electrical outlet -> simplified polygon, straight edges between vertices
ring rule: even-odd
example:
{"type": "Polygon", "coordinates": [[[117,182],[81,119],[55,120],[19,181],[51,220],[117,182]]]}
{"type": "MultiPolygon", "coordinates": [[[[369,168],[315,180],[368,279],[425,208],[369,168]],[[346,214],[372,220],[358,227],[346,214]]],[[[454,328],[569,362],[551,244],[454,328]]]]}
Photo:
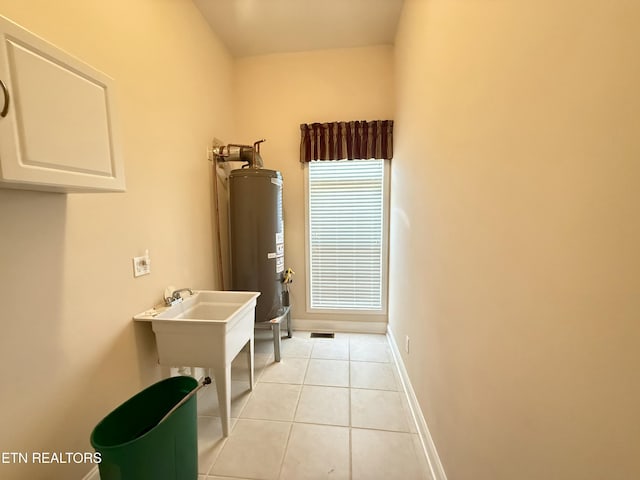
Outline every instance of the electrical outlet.
{"type": "Polygon", "coordinates": [[[134,277],[138,277],[144,275],[150,274],[150,259],[148,250],[145,250],[145,256],[133,257],[133,263],[134,277]]]}
{"type": "Polygon", "coordinates": [[[405,335],[405,351],[408,355],[409,354],[410,348],[410,339],[408,335],[405,335]]]}

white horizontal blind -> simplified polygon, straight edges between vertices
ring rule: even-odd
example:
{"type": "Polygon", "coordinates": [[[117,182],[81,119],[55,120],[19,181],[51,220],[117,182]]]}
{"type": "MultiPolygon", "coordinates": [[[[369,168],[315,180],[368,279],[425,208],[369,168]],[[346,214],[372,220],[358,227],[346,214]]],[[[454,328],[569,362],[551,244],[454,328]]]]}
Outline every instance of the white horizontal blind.
{"type": "Polygon", "coordinates": [[[309,163],[309,199],[310,307],[317,309],[357,310],[381,310],[383,306],[383,196],[384,160],[347,160],[343,161],[321,161],[309,163]]]}

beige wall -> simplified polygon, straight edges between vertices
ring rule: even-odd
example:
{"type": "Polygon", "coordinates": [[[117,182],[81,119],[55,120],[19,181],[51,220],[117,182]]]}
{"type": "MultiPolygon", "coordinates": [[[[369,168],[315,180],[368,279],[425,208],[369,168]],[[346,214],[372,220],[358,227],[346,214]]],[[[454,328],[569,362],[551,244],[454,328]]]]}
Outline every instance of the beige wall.
{"type": "Polygon", "coordinates": [[[411,354],[402,354],[449,480],[640,479],[640,316],[640,188],[639,84],[640,4],[634,1],[567,0],[542,2],[406,0],[396,44],[396,146],[392,172],[390,328],[400,344],[411,336],[411,354]]]}
{"type": "MultiPolygon", "coordinates": [[[[387,119],[393,118],[394,105],[393,86],[393,51],[391,46],[376,47],[330,50],[243,58],[236,61],[234,103],[237,137],[234,141],[240,143],[251,143],[260,138],[267,138],[261,149],[265,167],[281,171],[284,179],[285,264],[296,272],[292,293],[293,319],[319,320],[326,319],[328,315],[307,313],[305,295],[305,205],[304,186],[305,170],[299,162],[300,123],[387,119]]],[[[386,322],[386,318],[360,317],[364,320],[386,322]]],[[[350,315],[349,320],[358,319],[350,315]]]]}
{"type": "MultiPolygon", "coordinates": [[[[640,340],[638,277],[640,147],[637,132],[640,71],[638,55],[640,9],[634,0],[544,2],[407,0],[396,47],[395,105],[392,49],[388,47],[324,51],[231,60],[190,2],[138,0],[109,2],[0,0],[0,12],[117,79],[127,178],[127,193],[63,195],[0,189],[0,290],[3,296],[0,343],[0,451],[85,451],[93,425],[116,405],[160,377],[149,327],[132,325],[130,316],[159,301],[165,285],[215,287],[210,178],[204,151],[213,135],[228,142],[251,142],[264,136],[263,156],[268,167],[281,170],[285,179],[286,260],[297,272],[293,295],[296,318],[321,318],[304,312],[304,171],[298,162],[299,123],[319,121],[396,118],[396,150],[392,172],[390,325],[398,341],[411,336],[411,353],[403,357],[450,480],[625,479],[640,477],[638,344],[640,340]],[[152,275],[133,280],[130,259],[147,248],[152,256],[152,275]]],[[[88,466],[0,466],[0,478],[79,478],[88,466]]]]}
{"type": "MultiPolygon", "coordinates": [[[[232,61],[191,2],[152,0],[93,2],[67,0],[58,2],[0,0],[0,13],[115,78],[118,87],[128,192],[121,194],[61,194],[0,190],[0,289],[2,300],[0,311],[0,451],[90,451],[89,436],[96,423],[111,409],[159,377],[153,337],[148,325],[135,327],[130,317],[160,301],[166,285],[213,288],[216,276],[213,265],[210,170],[204,151],[213,136],[232,136],[230,97],[232,78],[232,61]],[[152,262],[152,275],[133,279],[131,258],[144,252],[148,247],[152,262]]],[[[15,466],[0,464],[1,479],[59,479],[81,478],[90,466],[15,466]]]]}

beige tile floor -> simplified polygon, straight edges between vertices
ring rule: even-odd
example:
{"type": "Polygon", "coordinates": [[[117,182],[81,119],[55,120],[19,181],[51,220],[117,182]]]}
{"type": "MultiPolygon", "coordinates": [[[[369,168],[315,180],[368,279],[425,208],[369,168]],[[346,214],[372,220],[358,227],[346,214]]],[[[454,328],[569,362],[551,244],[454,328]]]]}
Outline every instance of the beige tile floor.
{"type": "Polygon", "coordinates": [[[256,331],[255,373],[256,382],[253,392],[249,390],[246,356],[240,354],[232,366],[231,432],[228,438],[222,438],[215,386],[204,388],[198,394],[199,480],[304,480],[308,479],[371,480],[430,480],[428,469],[385,335],[337,333],[334,339],[311,339],[309,332],[294,332],[293,338],[282,340],[282,362],[273,361],[273,345],[268,331],[256,331]]]}

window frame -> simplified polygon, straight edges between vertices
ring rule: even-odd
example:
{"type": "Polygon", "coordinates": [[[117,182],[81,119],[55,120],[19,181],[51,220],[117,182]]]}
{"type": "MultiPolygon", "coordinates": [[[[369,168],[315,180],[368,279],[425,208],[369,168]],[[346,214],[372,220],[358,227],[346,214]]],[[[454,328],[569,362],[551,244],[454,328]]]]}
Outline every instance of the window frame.
{"type": "MultiPolygon", "coordinates": [[[[357,316],[386,316],[388,312],[389,243],[389,222],[390,200],[390,160],[381,160],[383,164],[383,179],[382,186],[383,190],[382,227],[382,290],[381,309],[339,309],[315,308],[311,306],[311,254],[310,223],[310,209],[309,162],[304,164],[305,228],[305,285],[306,283],[305,294],[306,313],[342,316],[346,315],[357,316]]],[[[338,160],[330,162],[341,162],[346,161],[353,162],[359,160],[338,160]]]]}

